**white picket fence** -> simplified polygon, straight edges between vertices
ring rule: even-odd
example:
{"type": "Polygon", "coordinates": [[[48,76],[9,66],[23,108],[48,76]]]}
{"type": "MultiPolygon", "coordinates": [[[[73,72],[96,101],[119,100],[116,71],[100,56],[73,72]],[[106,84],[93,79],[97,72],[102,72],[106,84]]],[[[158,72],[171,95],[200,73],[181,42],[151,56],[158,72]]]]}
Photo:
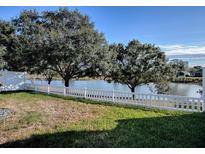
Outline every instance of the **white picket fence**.
{"type": "Polygon", "coordinates": [[[38,85],[26,84],[25,86],[27,90],[35,91],[38,92],[42,92],[50,94],[57,94],[65,96],[71,96],[83,98],[86,98],[99,101],[107,101],[122,104],[142,106],[150,108],[154,108],[170,110],[186,111],[193,112],[200,112],[204,111],[204,106],[203,99],[201,98],[197,98],[184,96],[168,95],[143,94],[140,94],[128,92],[106,91],[102,90],[84,89],[71,88],[47,86],[38,85]]]}

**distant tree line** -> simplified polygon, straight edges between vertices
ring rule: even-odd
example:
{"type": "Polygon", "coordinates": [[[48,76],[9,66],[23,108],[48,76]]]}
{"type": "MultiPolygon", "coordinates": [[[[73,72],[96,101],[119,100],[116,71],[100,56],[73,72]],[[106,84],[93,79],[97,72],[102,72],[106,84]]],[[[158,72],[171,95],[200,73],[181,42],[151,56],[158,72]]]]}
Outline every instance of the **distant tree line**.
{"type": "Polygon", "coordinates": [[[174,70],[175,70],[176,77],[202,77],[202,66],[189,66],[188,61],[186,61],[179,59],[174,59],[170,61],[170,64],[173,69],[174,70]]]}
{"type": "Polygon", "coordinates": [[[71,11],[65,8],[60,8],[59,10],[55,11],[38,12],[34,10],[25,10],[17,17],[8,22],[4,21],[0,21],[0,67],[15,71],[26,71],[32,74],[43,74],[50,84],[53,77],[57,74],[63,78],[66,87],[69,87],[69,82],[71,79],[75,79],[86,76],[93,77],[103,76],[105,80],[126,84],[133,93],[136,86],[144,84],[155,83],[161,93],[165,92],[165,85],[174,77],[174,70],[165,55],[160,48],[152,44],[144,44],[135,39],[131,40],[127,45],[121,44],[109,44],[103,34],[96,29],[93,22],[91,22],[89,17],[80,13],[79,11],[71,11]]]}

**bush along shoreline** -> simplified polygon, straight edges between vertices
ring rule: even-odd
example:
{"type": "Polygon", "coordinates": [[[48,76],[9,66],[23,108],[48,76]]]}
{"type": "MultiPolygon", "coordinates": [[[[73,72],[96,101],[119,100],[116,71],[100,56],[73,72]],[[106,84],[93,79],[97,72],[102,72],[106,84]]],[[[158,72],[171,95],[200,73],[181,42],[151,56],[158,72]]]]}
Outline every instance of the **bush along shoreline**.
{"type": "Polygon", "coordinates": [[[202,77],[177,77],[179,78],[174,78],[172,81],[172,82],[177,83],[200,83],[198,84],[202,83],[202,77]]]}

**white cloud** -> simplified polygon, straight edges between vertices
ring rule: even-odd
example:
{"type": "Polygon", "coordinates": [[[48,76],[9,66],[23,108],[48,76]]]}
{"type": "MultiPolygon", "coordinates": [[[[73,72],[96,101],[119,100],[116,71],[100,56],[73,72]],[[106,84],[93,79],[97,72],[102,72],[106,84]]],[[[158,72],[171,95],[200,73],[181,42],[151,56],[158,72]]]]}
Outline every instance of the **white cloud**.
{"type": "Polygon", "coordinates": [[[160,47],[162,51],[164,51],[166,55],[170,56],[175,55],[191,55],[204,54],[205,56],[205,46],[199,46],[187,45],[183,45],[178,44],[174,45],[159,45],[159,47],[160,47]]]}

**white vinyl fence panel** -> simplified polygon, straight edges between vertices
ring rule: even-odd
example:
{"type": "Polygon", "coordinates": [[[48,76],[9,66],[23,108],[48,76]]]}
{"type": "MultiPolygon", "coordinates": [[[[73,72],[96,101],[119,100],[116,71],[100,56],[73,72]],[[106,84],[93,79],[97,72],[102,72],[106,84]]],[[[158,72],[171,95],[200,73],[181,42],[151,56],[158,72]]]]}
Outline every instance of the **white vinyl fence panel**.
{"type": "Polygon", "coordinates": [[[107,101],[122,104],[133,105],[142,106],[150,108],[154,108],[170,110],[186,111],[195,112],[202,112],[204,108],[203,104],[204,104],[202,99],[200,98],[189,97],[185,96],[167,95],[142,94],[132,93],[126,92],[108,91],[102,90],[84,89],[70,88],[58,87],[46,86],[36,85],[26,84],[26,89],[29,90],[48,93],[49,94],[57,94],[65,96],[70,96],[84,98],[101,101],[107,101]]]}
{"type": "Polygon", "coordinates": [[[24,90],[24,86],[26,75],[26,73],[22,72],[17,72],[9,71],[3,70],[5,71],[0,71],[0,82],[1,86],[0,87],[0,91],[9,91],[24,90]]]}

